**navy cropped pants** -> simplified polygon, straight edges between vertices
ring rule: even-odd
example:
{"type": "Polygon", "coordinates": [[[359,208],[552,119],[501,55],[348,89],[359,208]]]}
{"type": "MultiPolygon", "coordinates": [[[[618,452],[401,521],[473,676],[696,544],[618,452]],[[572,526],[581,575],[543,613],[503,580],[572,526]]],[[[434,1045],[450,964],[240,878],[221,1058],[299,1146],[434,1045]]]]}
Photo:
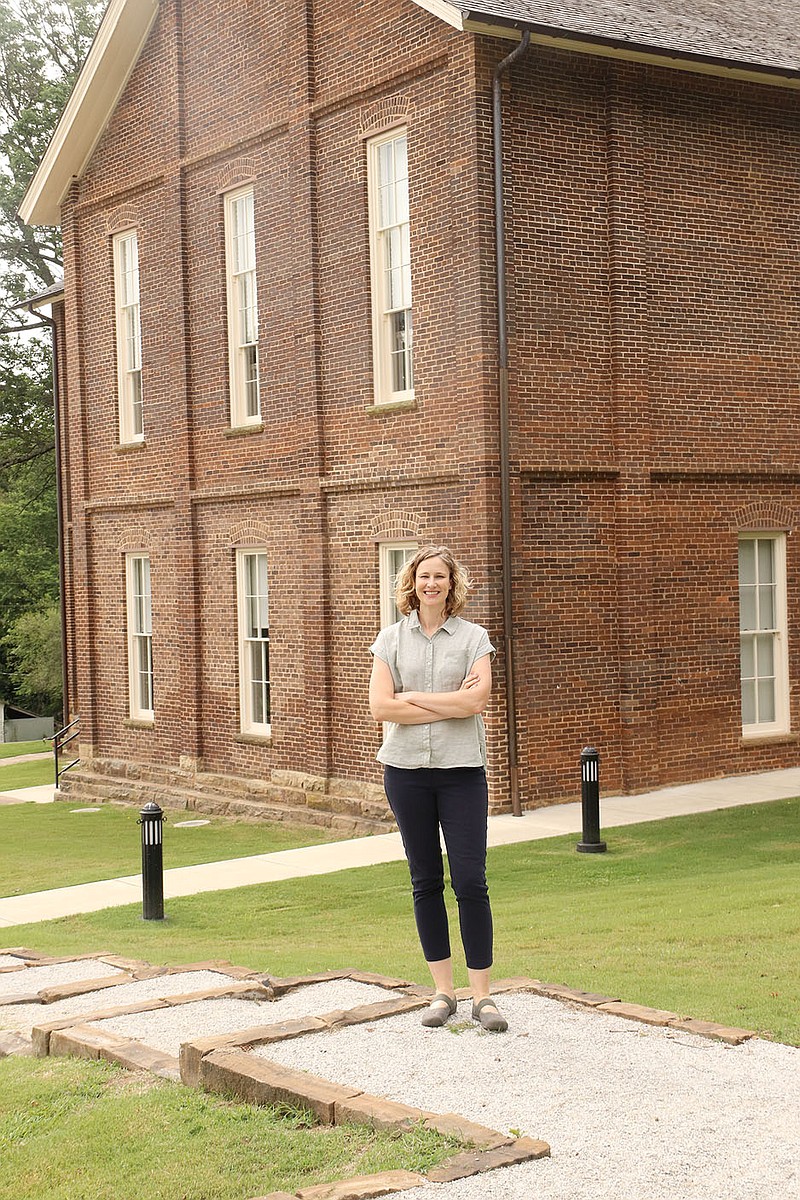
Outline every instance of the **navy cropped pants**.
{"type": "Polygon", "coordinates": [[[432,963],[451,956],[447,914],[444,899],[444,871],[439,832],[441,828],[447,852],[451,882],[458,904],[460,930],[468,968],[476,970],[488,969],[492,963],[493,926],[485,872],[487,836],[488,795],[485,772],[482,767],[443,769],[404,769],[387,766],[384,773],[385,792],[400,831],[411,874],[415,918],[425,960],[432,963]]]}

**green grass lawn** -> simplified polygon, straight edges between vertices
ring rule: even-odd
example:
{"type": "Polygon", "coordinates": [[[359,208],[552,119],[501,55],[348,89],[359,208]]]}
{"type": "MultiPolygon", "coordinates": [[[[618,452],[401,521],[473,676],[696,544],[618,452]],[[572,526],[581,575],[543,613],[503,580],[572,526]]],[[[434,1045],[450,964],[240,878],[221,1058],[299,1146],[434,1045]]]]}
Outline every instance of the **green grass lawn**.
{"type": "MultiPolygon", "coordinates": [[[[40,805],[23,803],[0,807],[0,832],[3,847],[0,859],[0,896],[8,896],[138,873],[141,869],[141,834],[138,809],[104,804],[88,814],[74,811],[85,806],[75,799],[40,805]]],[[[210,824],[192,828],[179,828],[180,821],[203,819],[203,815],[184,811],[169,811],[164,828],[164,869],[277,851],[352,836],[327,829],[279,823],[239,822],[223,818],[209,818],[210,824]]],[[[0,767],[0,792],[3,772],[0,767]]]]}
{"type": "Polygon", "coordinates": [[[53,752],[51,743],[49,739],[40,739],[33,741],[6,743],[0,743],[0,760],[32,753],[46,753],[52,758],[53,752]]]}
{"type": "Polygon", "coordinates": [[[54,765],[52,755],[31,761],[4,766],[0,765],[0,793],[24,788],[50,784],[54,785],[54,765]]]}
{"type": "Polygon", "coordinates": [[[292,1191],[345,1177],[396,1168],[424,1170],[460,1148],[457,1143],[420,1128],[401,1135],[360,1126],[321,1127],[306,1112],[255,1107],[156,1079],[141,1072],[131,1073],[100,1061],[8,1058],[0,1062],[0,1198],[8,1200],[168,1200],[242,1200],[277,1190],[292,1191]]]}
{"type": "MultiPolygon", "coordinates": [[[[573,836],[493,849],[488,858],[497,938],[496,975],[524,974],[744,1028],[800,1046],[800,924],[796,918],[800,853],[800,800],[795,799],[603,831],[609,847],[606,855],[578,855],[573,836]]],[[[0,1200],[123,1200],[144,1195],[164,1200],[233,1200],[393,1166],[419,1167],[448,1148],[404,1139],[380,1140],[371,1130],[310,1130],[296,1113],[283,1116],[82,1061],[7,1059],[0,1062],[0,1200]]],[[[167,901],[165,921],[142,921],[139,904],[0,931],[3,946],[27,945],[54,954],[106,950],[170,964],[220,957],[279,976],[352,966],[428,982],[416,941],[406,865],[399,863],[167,901]]],[[[0,821],[23,812],[12,841],[17,862],[36,872],[40,855],[39,813],[52,813],[53,841],[43,860],[71,862],[86,839],[84,822],[102,822],[104,816],[73,816],[61,806],[18,806],[0,810],[0,821]]],[[[122,826],[91,825],[108,853],[122,826]]],[[[204,827],[214,848],[237,831],[204,827]]],[[[137,814],[107,810],[113,820],[131,822],[137,814]]],[[[262,828],[247,826],[244,838],[262,828]]]]}
{"type": "MultiPolygon", "coordinates": [[[[489,852],[489,874],[496,929],[495,976],[523,974],[690,1015],[756,1029],[764,1035],[800,1045],[800,923],[797,918],[800,847],[800,800],[795,799],[603,831],[610,850],[604,855],[578,855],[573,836],[497,848],[489,852]]],[[[427,982],[414,931],[406,864],[398,863],[168,901],[164,922],[143,922],[138,905],[3,930],[5,945],[28,945],[57,955],[99,949],[134,955],[158,963],[179,963],[220,956],[266,973],[289,974],[352,966],[427,982]]]]}

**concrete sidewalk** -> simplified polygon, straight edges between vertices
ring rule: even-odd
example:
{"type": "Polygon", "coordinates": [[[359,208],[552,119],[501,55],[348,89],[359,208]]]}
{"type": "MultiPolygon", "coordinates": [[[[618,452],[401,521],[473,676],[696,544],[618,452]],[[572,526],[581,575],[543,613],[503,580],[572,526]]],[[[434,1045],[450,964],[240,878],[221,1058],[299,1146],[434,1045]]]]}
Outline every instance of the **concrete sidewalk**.
{"type": "Polygon", "coordinates": [[[29,802],[41,804],[52,803],[55,798],[55,789],[54,784],[50,784],[18,789],[0,793],[0,805],[13,804],[18,804],[22,802],[29,802]]]}
{"type": "MultiPolygon", "coordinates": [[[[405,855],[397,832],[164,871],[164,899],[307,876],[402,860],[405,855]]],[[[601,821],[604,829],[647,821],[781,799],[800,795],[800,767],[760,774],[723,778],[631,796],[601,798],[601,821]]],[[[0,927],[36,922],[105,908],[141,902],[141,874],[0,900],[0,927]]],[[[582,811],[580,802],[527,811],[522,817],[496,816],[489,818],[489,846],[498,846],[582,832],[582,811]]],[[[33,788],[14,793],[17,804],[27,791],[40,794],[43,789],[33,788]]],[[[41,796],[30,797],[44,803],[41,796]]]]}

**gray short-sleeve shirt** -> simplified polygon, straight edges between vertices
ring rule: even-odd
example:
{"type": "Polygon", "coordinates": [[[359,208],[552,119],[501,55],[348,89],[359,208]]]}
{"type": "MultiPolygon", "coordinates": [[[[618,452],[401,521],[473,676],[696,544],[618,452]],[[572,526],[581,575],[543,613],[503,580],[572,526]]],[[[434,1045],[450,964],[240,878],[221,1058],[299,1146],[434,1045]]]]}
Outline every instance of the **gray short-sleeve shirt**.
{"type": "MultiPolygon", "coordinates": [[[[409,616],[382,630],[369,650],[390,667],[396,693],[407,691],[438,692],[457,691],[476,661],[487,654],[494,656],[495,649],[485,628],[452,615],[430,638],[422,630],[417,612],[413,611],[409,616]]],[[[383,764],[402,768],[455,768],[487,765],[484,723],[480,714],[417,725],[405,725],[388,722],[386,736],[376,759],[383,764]]]]}

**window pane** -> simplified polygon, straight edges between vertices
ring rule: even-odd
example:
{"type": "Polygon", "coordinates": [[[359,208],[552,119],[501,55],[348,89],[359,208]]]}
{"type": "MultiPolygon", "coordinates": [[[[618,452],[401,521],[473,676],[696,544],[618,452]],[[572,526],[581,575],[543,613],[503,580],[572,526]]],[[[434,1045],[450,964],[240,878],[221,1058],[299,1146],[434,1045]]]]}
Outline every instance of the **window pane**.
{"type": "Polygon", "coordinates": [[[755,566],[755,541],[752,539],[741,539],[739,543],[739,574],[740,584],[754,584],[756,581],[755,566]]]}
{"type": "Polygon", "coordinates": [[[743,680],[741,686],[742,718],[743,725],[753,725],[757,722],[756,701],[756,686],[754,680],[743,680]]]}
{"type": "Polygon", "coordinates": [[[755,649],[753,637],[743,637],[741,640],[741,674],[743,679],[747,678],[752,679],[755,675],[755,649]]]}
{"type": "Polygon", "coordinates": [[[760,635],[756,637],[756,654],[757,674],[759,678],[770,677],[774,676],[774,639],[772,635],[766,636],[760,635]]]}
{"type": "Polygon", "coordinates": [[[134,435],[142,435],[143,431],[143,412],[142,395],[141,372],[137,371],[129,374],[129,382],[131,397],[132,419],[132,431],[134,435]]]}
{"type": "Polygon", "coordinates": [[[758,681],[758,723],[773,723],[776,718],[775,693],[774,681],[770,679],[758,681]]]}
{"type": "Polygon", "coordinates": [[[739,595],[740,609],[740,630],[752,630],[757,628],[756,599],[756,589],[752,586],[740,587],[739,595]]]}
{"type": "Polygon", "coordinates": [[[773,585],[758,587],[758,614],[759,618],[758,625],[759,629],[773,629],[775,626],[775,590],[773,585]]]}
{"type": "Polygon", "coordinates": [[[404,135],[395,139],[392,144],[393,145],[395,162],[395,174],[398,181],[402,181],[407,184],[408,173],[407,150],[407,137],[404,135]]]}
{"type": "Polygon", "coordinates": [[[150,711],[153,707],[152,682],[152,642],[150,637],[138,637],[138,658],[139,692],[138,698],[140,709],[150,711]]]}
{"type": "Polygon", "coordinates": [[[765,539],[759,538],[757,541],[757,558],[758,576],[759,582],[763,584],[774,582],[774,544],[772,539],[765,539]]]}

